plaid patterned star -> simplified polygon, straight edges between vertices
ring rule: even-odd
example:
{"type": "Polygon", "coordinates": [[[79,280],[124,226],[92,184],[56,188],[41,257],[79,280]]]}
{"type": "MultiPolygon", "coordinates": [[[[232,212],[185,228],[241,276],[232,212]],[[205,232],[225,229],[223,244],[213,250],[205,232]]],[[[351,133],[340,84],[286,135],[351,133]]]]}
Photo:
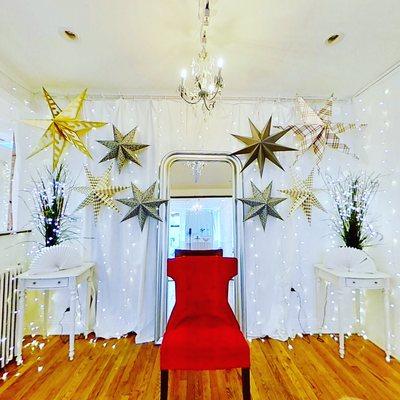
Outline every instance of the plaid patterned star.
{"type": "Polygon", "coordinates": [[[275,206],[285,200],[285,198],[276,198],[271,196],[272,188],[272,180],[262,192],[253,182],[251,182],[253,197],[249,198],[243,198],[238,200],[251,207],[250,208],[244,220],[250,219],[258,215],[264,230],[266,225],[268,215],[282,220],[282,218],[276,210],[275,206]]]}
{"type": "Polygon", "coordinates": [[[125,135],[124,135],[113,125],[113,130],[114,140],[98,140],[96,141],[110,149],[109,153],[99,162],[103,162],[107,160],[116,159],[119,172],[121,173],[121,171],[124,166],[129,160],[140,166],[141,166],[137,153],[150,145],[144,144],[135,143],[135,136],[137,129],[137,127],[134,128],[125,135]]]}
{"type": "MultiPolygon", "coordinates": [[[[299,115],[303,124],[297,125],[290,125],[284,128],[293,131],[301,140],[299,152],[301,153],[296,157],[296,160],[310,148],[316,156],[318,165],[322,160],[326,147],[330,147],[333,149],[338,150],[351,155],[357,158],[355,154],[350,153],[350,149],[347,145],[340,142],[339,135],[358,126],[354,123],[335,123],[331,122],[332,116],[333,96],[331,96],[317,113],[307,104],[303,98],[298,97],[296,107],[299,115]]],[[[367,125],[362,123],[359,127],[363,128],[367,125]]]]}
{"type": "Polygon", "coordinates": [[[290,211],[290,214],[292,214],[300,207],[305,214],[309,223],[311,224],[312,208],[313,206],[325,211],[323,207],[317,198],[314,193],[313,184],[313,169],[306,180],[300,180],[296,179],[296,181],[293,187],[289,189],[279,190],[283,193],[287,195],[292,198],[292,203],[290,211]]]}
{"type": "Polygon", "coordinates": [[[242,171],[250,165],[255,159],[257,161],[261,177],[262,177],[266,158],[268,159],[273,163],[283,170],[282,166],[274,153],[278,151],[294,151],[298,150],[275,143],[291,129],[286,129],[271,135],[271,131],[272,115],[264,128],[261,132],[257,129],[250,119],[249,120],[252,136],[248,137],[236,135],[231,135],[246,144],[246,147],[233,153],[232,155],[249,154],[249,156],[245,164],[242,169],[242,171]]]}
{"type": "Polygon", "coordinates": [[[134,217],[138,216],[139,223],[141,230],[143,230],[147,217],[150,217],[160,221],[162,221],[158,214],[158,207],[164,203],[165,203],[169,200],[155,199],[154,194],[156,185],[155,181],[151,186],[144,191],[142,191],[136,186],[132,183],[131,185],[133,197],[132,198],[118,199],[118,201],[126,205],[132,209],[124,217],[121,222],[134,217]]]}
{"type": "Polygon", "coordinates": [[[128,186],[112,186],[111,183],[110,177],[112,166],[109,167],[102,177],[95,177],[85,165],[85,172],[90,186],[78,187],[74,189],[86,195],[86,197],[82,203],[78,206],[77,210],[93,204],[95,224],[97,222],[101,207],[103,205],[113,209],[118,212],[119,211],[113,199],[112,198],[115,194],[128,188],[128,186]]]}
{"type": "Polygon", "coordinates": [[[92,129],[106,125],[106,122],[82,121],[81,116],[82,110],[87,91],[86,89],[78,96],[63,110],[61,110],[49,93],[43,87],[44,96],[52,114],[52,119],[44,120],[25,120],[24,123],[37,127],[46,129],[38,144],[29,157],[31,157],[50,146],[52,147],[53,157],[52,167],[54,171],[62,155],[68,144],[71,144],[87,156],[91,158],[89,151],[81,139],[92,129]]]}

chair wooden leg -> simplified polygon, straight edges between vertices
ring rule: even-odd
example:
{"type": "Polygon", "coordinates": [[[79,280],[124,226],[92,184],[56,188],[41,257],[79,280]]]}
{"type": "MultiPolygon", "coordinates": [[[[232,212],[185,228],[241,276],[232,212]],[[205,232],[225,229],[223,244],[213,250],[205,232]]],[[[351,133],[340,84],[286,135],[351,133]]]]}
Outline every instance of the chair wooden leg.
{"type": "Polygon", "coordinates": [[[168,398],[168,370],[161,370],[161,383],[160,396],[160,400],[167,400],[168,398]]]}
{"type": "Polygon", "coordinates": [[[251,400],[250,385],[250,369],[248,368],[242,368],[242,386],[243,400],[251,400]]]}

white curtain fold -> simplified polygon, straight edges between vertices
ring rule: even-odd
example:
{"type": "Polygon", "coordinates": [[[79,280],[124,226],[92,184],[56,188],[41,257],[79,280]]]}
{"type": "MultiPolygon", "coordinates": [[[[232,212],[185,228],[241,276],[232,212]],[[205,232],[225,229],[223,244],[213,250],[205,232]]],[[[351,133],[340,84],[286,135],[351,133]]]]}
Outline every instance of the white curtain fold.
{"type": "MultiPolygon", "coordinates": [[[[201,150],[233,152],[243,145],[229,134],[250,135],[248,117],[261,129],[272,113],[274,125],[285,125],[296,121],[294,102],[264,101],[257,102],[221,101],[206,120],[202,114],[180,100],[105,100],[88,100],[83,108],[86,120],[110,122],[106,127],[94,130],[87,135],[87,143],[94,159],[87,159],[71,147],[65,157],[72,175],[77,177],[77,186],[87,185],[82,165],[87,164],[94,175],[102,175],[111,162],[98,163],[108,150],[95,140],[112,139],[112,123],[124,134],[138,125],[137,142],[151,145],[140,154],[142,167],[130,163],[119,175],[115,164],[112,171],[113,184],[128,185],[132,182],[144,190],[158,179],[159,162],[169,151],[190,150],[201,150]]],[[[338,244],[328,226],[329,215],[313,209],[313,221],[311,227],[299,210],[292,216],[288,215],[290,199],[276,207],[285,221],[270,218],[264,232],[258,218],[245,222],[245,260],[247,292],[248,337],[270,336],[284,340],[300,332],[314,332],[321,322],[315,320],[315,299],[314,264],[322,259],[328,249],[338,244]]],[[[149,218],[142,233],[136,218],[120,222],[128,209],[118,202],[119,214],[112,210],[102,209],[98,223],[94,224],[92,209],[88,207],[76,214],[81,218],[81,241],[86,260],[95,261],[98,280],[98,300],[95,333],[103,337],[119,337],[131,331],[137,332],[137,342],[153,341],[155,315],[156,271],[156,246],[157,224],[149,218]]],[[[292,186],[294,174],[305,180],[312,167],[311,157],[306,157],[293,167],[294,152],[277,154],[286,172],[267,162],[262,180],[255,164],[244,171],[244,189],[246,197],[251,194],[250,180],[263,189],[272,179],[274,196],[284,197],[278,190],[292,186]]],[[[33,169],[50,164],[51,152],[45,151],[26,161],[26,157],[43,132],[19,124],[17,133],[20,178],[19,189],[28,188],[33,169]]],[[[362,163],[347,155],[327,149],[327,154],[320,171],[334,173],[340,168],[362,168],[362,163]]],[[[351,103],[337,102],[334,111],[334,118],[344,121],[351,120],[351,103]]],[[[327,294],[326,322],[330,331],[336,330],[335,307],[327,294]]],[[[315,170],[315,185],[322,203],[329,210],[329,203],[320,174],[315,170]]],[[[356,152],[360,146],[357,131],[343,137],[344,141],[352,145],[356,152]]],[[[289,133],[279,143],[296,147],[296,139],[289,133]]],[[[74,193],[70,207],[75,208],[83,198],[79,193],[74,193]]],[[[29,116],[37,119],[49,113],[43,100],[42,111],[29,116]]],[[[20,224],[24,224],[29,217],[20,203],[20,224]]],[[[131,195],[129,189],[114,196],[122,199],[131,195]]],[[[56,307],[54,311],[56,321],[61,310],[56,307]]],[[[64,99],[56,99],[61,107],[65,105],[64,99]]]]}

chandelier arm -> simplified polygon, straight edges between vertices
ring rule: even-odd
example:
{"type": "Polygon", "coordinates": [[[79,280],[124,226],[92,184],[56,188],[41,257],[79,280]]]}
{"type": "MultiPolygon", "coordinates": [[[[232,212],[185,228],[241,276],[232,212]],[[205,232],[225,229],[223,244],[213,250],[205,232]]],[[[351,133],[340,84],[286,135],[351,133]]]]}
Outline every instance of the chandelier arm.
{"type": "Polygon", "coordinates": [[[207,100],[212,101],[215,99],[216,99],[217,95],[221,94],[220,93],[220,90],[217,90],[214,95],[210,98],[207,100]]]}
{"type": "Polygon", "coordinates": [[[214,105],[211,106],[211,104],[209,105],[208,106],[205,98],[203,98],[203,102],[205,107],[207,110],[207,111],[211,111],[214,107],[214,105]]]}
{"type": "Polygon", "coordinates": [[[185,95],[181,93],[180,96],[183,100],[189,104],[193,104],[192,105],[198,104],[201,99],[202,98],[198,98],[198,100],[194,101],[186,95],[185,95]]]}

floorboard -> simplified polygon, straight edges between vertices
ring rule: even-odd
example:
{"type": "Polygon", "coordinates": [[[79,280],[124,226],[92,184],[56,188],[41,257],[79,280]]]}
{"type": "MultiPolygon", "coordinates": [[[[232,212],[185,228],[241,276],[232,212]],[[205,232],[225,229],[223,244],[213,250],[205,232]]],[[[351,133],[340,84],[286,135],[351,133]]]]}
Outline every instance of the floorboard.
{"type": "MultiPolygon", "coordinates": [[[[24,348],[24,364],[19,367],[13,362],[0,372],[0,400],[155,400],[159,398],[160,387],[159,362],[159,347],[152,344],[136,345],[134,335],[117,340],[86,340],[79,338],[76,342],[76,356],[73,362],[67,360],[68,346],[63,337],[54,336],[50,338],[27,338],[24,348]]],[[[320,336],[307,336],[290,341],[292,349],[288,348],[288,343],[270,339],[251,341],[251,388],[253,400],[400,400],[400,363],[395,360],[386,364],[383,351],[369,341],[355,335],[346,340],[347,352],[344,360],[338,358],[337,343],[330,335],[320,336]]],[[[239,369],[226,371],[178,371],[170,372],[169,400],[241,400],[241,378],[239,369]]]]}

